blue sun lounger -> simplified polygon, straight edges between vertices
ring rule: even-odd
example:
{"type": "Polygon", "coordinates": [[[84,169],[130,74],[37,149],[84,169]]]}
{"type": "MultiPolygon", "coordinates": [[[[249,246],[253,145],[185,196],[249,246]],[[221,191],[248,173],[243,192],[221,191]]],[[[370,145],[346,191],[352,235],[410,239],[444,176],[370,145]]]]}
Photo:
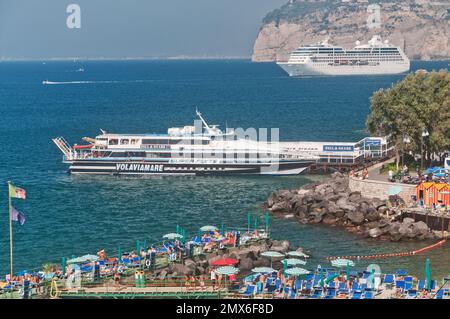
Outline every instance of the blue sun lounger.
{"type": "Polygon", "coordinates": [[[255,286],[253,285],[248,285],[247,287],[246,285],[246,289],[243,293],[243,297],[247,297],[247,298],[253,295],[255,291],[255,286]]]}
{"type": "Polygon", "coordinates": [[[417,297],[417,290],[413,289],[409,289],[411,290],[408,290],[407,295],[408,298],[412,298],[413,299],[417,297]]]}
{"type": "Polygon", "coordinates": [[[444,297],[450,290],[446,288],[442,289],[440,289],[436,294],[436,299],[443,299],[444,297]]]}
{"type": "Polygon", "coordinates": [[[397,281],[396,280],[395,285],[396,288],[404,290],[405,288],[405,281],[397,281]]]}
{"type": "Polygon", "coordinates": [[[356,291],[354,292],[353,293],[351,299],[361,299],[362,295],[362,292],[360,291],[356,291]]]}
{"type": "Polygon", "coordinates": [[[340,282],[339,287],[338,289],[339,293],[344,294],[348,294],[349,292],[347,288],[346,289],[346,284],[344,282],[340,282]]]}
{"type": "Polygon", "coordinates": [[[328,289],[324,298],[325,299],[332,299],[336,297],[336,290],[334,289],[328,289]]]}
{"type": "Polygon", "coordinates": [[[426,284],[425,280],[422,279],[418,281],[418,287],[417,287],[419,291],[423,291],[421,290],[426,289],[426,284]]]}
{"type": "Polygon", "coordinates": [[[323,291],[320,289],[315,289],[312,295],[311,296],[312,299],[320,299],[322,296],[323,291]]]}
{"type": "Polygon", "coordinates": [[[395,276],[392,274],[387,274],[384,276],[384,280],[383,280],[386,285],[388,285],[392,286],[395,280],[395,276]]]}
{"type": "Polygon", "coordinates": [[[293,289],[291,289],[289,296],[290,299],[296,299],[297,295],[297,292],[293,289]]]}
{"type": "Polygon", "coordinates": [[[373,292],[371,291],[366,291],[364,294],[364,299],[373,299],[373,292]]]}

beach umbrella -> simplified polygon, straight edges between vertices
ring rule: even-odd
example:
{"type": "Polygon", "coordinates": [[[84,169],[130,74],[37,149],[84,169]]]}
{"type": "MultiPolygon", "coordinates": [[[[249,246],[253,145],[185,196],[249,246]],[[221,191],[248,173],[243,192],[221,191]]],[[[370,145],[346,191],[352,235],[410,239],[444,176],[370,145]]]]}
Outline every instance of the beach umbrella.
{"type": "Polygon", "coordinates": [[[343,267],[348,265],[349,266],[355,266],[355,264],[352,260],[340,258],[339,258],[331,261],[332,266],[337,267],[343,267]]]}
{"type": "Polygon", "coordinates": [[[177,233],[170,233],[163,235],[163,239],[164,238],[171,240],[178,238],[182,238],[183,236],[181,234],[177,233]]]}
{"type": "Polygon", "coordinates": [[[396,275],[399,276],[403,276],[407,275],[407,271],[403,269],[399,269],[398,271],[397,269],[396,275]]]}
{"type": "Polygon", "coordinates": [[[83,260],[85,261],[94,261],[94,262],[98,260],[100,258],[96,255],[88,254],[86,255],[84,255],[79,258],[85,259],[83,260]]]}
{"type": "Polygon", "coordinates": [[[223,237],[225,233],[224,228],[224,224],[223,223],[221,224],[220,233],[223,237]]]}
{"type": "Polygon", "coordinates": [[[185,230],[183,227],[182,232],[182,239],[181,239],[184,244],[185,240],[185,230]]]}
{"type": "Polygon", "coordinates": [[[335,274],[335,275],[330,276],[326,279],[325,283],[327,284],[332,281],[336,278],[339,277],[339,274],[335,274]]]}
{"type": "Polygon", "coordinates": [[[230,275],[235,274],[239,272],[239,269],[233,266],[224,266],[217,268],[215,271],[216,273],[224,275],[230,275]]]}
{"type": "Polygon", "coordinates": [[[176,233],[179,234],[180,232],[180,226],[178,225],[176,225],[176,233]]]}
{"type": "Polygon", "coordinates": [[[248,230],[249,233],[250,231],[251,218],[251,214],[249,212],[247,215],[248,230]]]}
{"type": "Polygon", "coordinates": [[[252,272],[257,273],[271,273],[276,272],[276,270],[270,267],[257,267],[252,269],[252,272]]]}
{"type": "Polygon", "coordinates": [[[286,271],[288,267],[288,264],[287,259],[284,259],[283,262],[283,273],[286,274],[286,271]]]}
{"type": "Polygon", "coordinates": [[[210,263],[213,266],[230,266],[235,265],[239,262],[237,259],[231,258],[221,258],[216,260],[215,260],[210,263]]]}
{"type": "Polygon", "coordinates": [[[300,251],[291,251],[287,253],[287,255],[297,257],[301,257],[308,258],[309,256],[304,253],[300,251]]]}
{"type": "Polygon", "coordinates": [[[148,247],[147,243],[147,240],[144,240],[143,247],[146,251],[148,247]]]}
{"type": "Polygon", "coordinates": [[[265,216],[265,226],[266,232],[268,232],[269,226],[269,215],[268,211],[266,211],[265,216]]]}
{"type": "Polygon", "coordinates": [[[429,259],[427,257],[425,267],[425,274],[427,282],[427,290],[430,291],[431,289],[431,275],[429,259]]]}
{"type": "Polygon", "coordinates": [[[140,252],[141,248],[140,241],[138,240],[136,240],[136,254],[140,256],[140,252]]]}
{"type": "Polygon", "coordinates": [[[300,259],[294,258],[290,258],[282,260],[283,263],[288,263],[286,264],[290,266],[301,265],[305,265],[306,263],[306,261],[300,259]]]}
{"type": "Polygon", "coordinates": [[[275,258],[284,257],[284,255],[276,251],[266,251],[260,254],[265,257],[269,257],[271,261],[271,268],[272,266],[272,258],[275,258]]]}
{"type": "Polygon", "coordinates": [[[63,276],[65,274],[66,264],[66,258],[64,257],[62,257],[61,266],[63,276]]]}
{"type": "Polygon", "coordinates": [[[285,271],[288,275],[298,276],[305,275],[311,273],[307,270],[302,268],[296,267],[292,267],[294,268],[290,268],[285,271]]]}
{"type": "Polygon", "coordinates": [[[254,222],[254,226],[255,232],[257,230],[258,224],[258,217],[260,216],[256,215],[255,218],[254,222]]]}
{"type": "MultiPolygon", "coordinates": [[[[231,266],[224,266],[216,269],[215,272],[222,275],[227,276],[235,274],[239,272],[239,269],[235,267],[231,266]]],[[[226,281],[227,277],[225,277],[225,287],[226,285],[226,281]]]]}
{"type": "Polygon", "coordinates": [[[321,274],[320,287],[321,287],[323,288],[325,284],[325,272],[322,271],[321,274]]]}
{"type": "Polygon", "coordinates": [[[211,225],[207,225],[202,227],[199,229],[203,232],[215,231],[218,230],[217,227],[211,225]]]}
{"type": "Polygon", "coordinates": [[[120,244],[119,243],[118,250],[118,263],[121,263],[122,251],[120,244]]]}

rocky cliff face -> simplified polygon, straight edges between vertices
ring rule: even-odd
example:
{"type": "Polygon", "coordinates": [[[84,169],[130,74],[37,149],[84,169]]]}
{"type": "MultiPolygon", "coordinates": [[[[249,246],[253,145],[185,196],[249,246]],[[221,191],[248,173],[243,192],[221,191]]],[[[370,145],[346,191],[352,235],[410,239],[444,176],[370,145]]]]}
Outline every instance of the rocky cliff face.
{"type": "Polygon", "coordinates": [[[283,61],[287,60],[291,51],[302,45],[316,43],[328,38],[331,43],[348,48],[353,48],[358,40],[365,44],[373,35],[379,34],[391,43],[404,49],[406,54],[412,59],[430,60],[437,59],[450,59],[450,0],[435,1],[413,0],[400,0],[394,1],[382,0],[376,1],[380,7],[381,25],[375,27],[368,25],[367,21],[371,15],[368,11],[369,1],[336,0],[320,1],[291,0],[288,4],[268,14],[265,18],[254,45],[252,60],[256,62],[283,61]]]}

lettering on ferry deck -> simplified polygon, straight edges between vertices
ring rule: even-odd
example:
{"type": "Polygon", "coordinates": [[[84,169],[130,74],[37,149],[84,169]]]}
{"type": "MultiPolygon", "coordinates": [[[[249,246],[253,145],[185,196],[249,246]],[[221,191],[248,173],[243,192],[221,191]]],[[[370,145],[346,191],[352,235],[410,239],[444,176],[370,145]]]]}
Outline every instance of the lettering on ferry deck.
{"type": "Polygon", "coordinates": [[[71,4],[67,6],[66,11],[69,15],[66,20],[66,24],[69,29],[80,29],[81,27],[81,9],[79,5],[77,4],[71,4]]]}
{"type": "Polygon", "coordinates": [[[118,163],[120,164],[116,164],[116,170],[119,171],[123,171],[142,172],[163,172],[164,165],[158,164],[122,164],[118,163]]]}
{"type": "Polygon", "coordinates": [[[177,306],[176,313],[179,314],[201,314],[205,317],[207,317],[209,313],[210,309],[211,306],[194,306],[186,305],[184,302],[183,305],[177,306]]]}

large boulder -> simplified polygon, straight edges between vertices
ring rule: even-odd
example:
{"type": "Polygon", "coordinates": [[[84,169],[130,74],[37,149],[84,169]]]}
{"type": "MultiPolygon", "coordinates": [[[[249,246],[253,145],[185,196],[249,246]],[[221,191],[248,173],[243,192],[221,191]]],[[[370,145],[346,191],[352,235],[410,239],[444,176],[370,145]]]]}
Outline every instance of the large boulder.
{"type": "Polygon", "coordinates": [[[364,222],[365,218],[364,214],[362,212],[358,211],[351,211],[347,213],[347,217],[351,222],[352,223],[356,225],[360,225],[364,222]]]}
{"type": "Polygon", "coordinates": [[[383,231],[379,228],[374,228],[369,230],[369,236],[373,238],[376,238],[382,235],[383,233],[383,231]]]}
{"type": "Polygon", "coordinates": [[[430,231],[430,230],[426,223],[422,221],[418,221],[420,222],[413,223],[412,226],[412,234],[416,237],[422,238],[422,239],[426,237],[430,231]]]}
{"type": "Polygon", "coordinates": [[[348,200],[351,202],[358,202],[361,198],[362,197],[360,192],[351,192],[348,197],[348,200]]]}
{"type": "Polygon", "coordinates": [[[370,206],[366,213],[365,217],[370,221],[376,221],[380,219],[380,216],[378,212],[375,208],[371,207],[370,206]]]}
{"type": "Polygon", "coordinates": [[[240,260],[239,265],[239,269],[242,271],[249,271],[254,268],[253,261],[251,258],[244,258],[240,260]]]}

